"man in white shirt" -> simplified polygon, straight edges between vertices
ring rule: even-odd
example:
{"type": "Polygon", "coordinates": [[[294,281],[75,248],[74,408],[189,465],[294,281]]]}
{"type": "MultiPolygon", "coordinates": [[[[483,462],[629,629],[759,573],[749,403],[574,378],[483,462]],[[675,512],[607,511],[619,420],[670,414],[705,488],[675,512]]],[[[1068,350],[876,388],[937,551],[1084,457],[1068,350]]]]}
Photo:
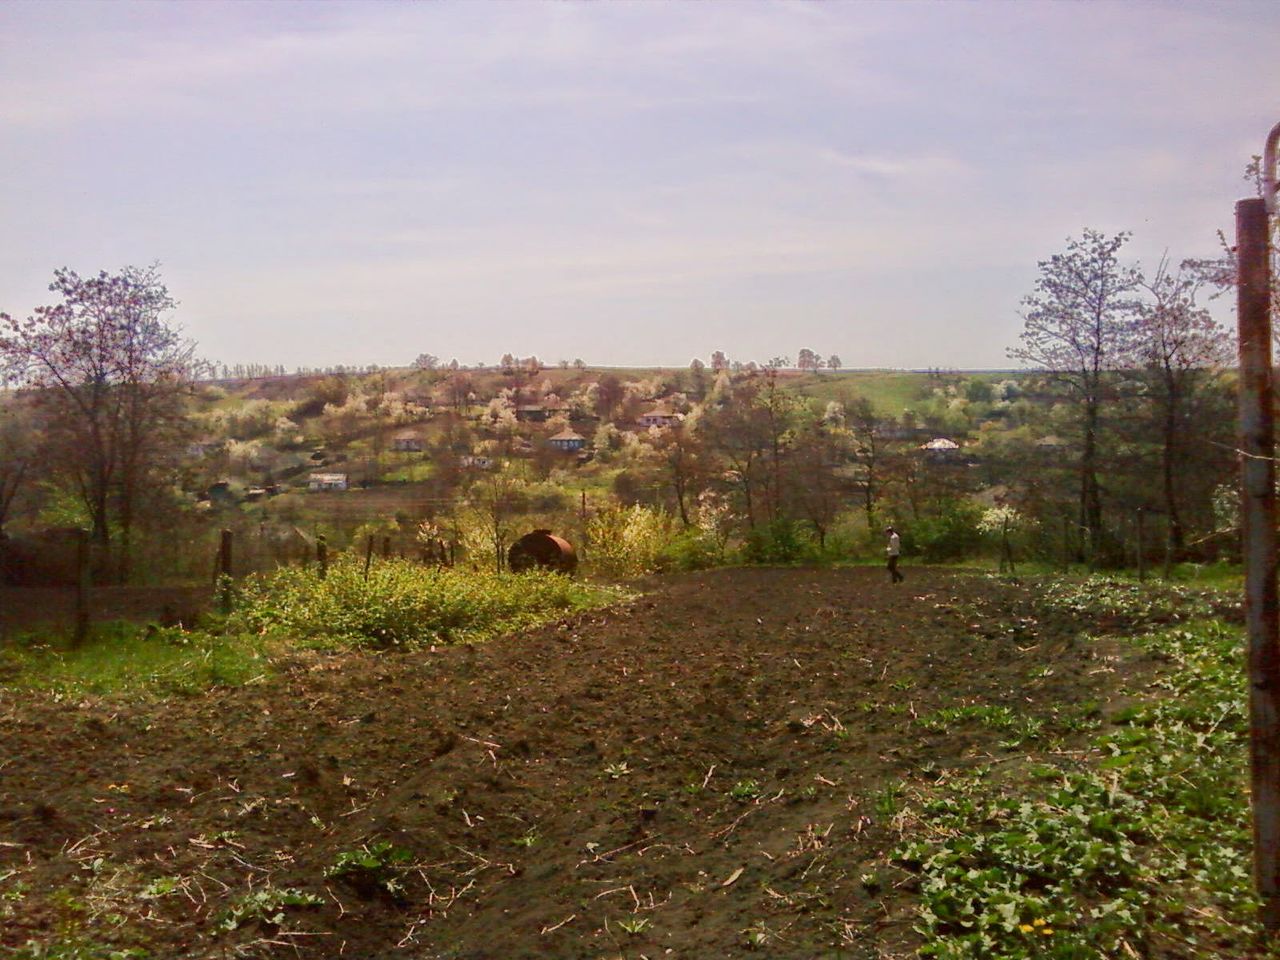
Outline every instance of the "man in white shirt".
{"type": "Polygon", "coordinates": [[[898,570],[898,563],[901,551],[900,537],[892,525],[885,529],[888,536],[888,543],[886,548],[887,560],[887,568],[891,577],[891,582],[896,584],[906,579],[898,570]]]}

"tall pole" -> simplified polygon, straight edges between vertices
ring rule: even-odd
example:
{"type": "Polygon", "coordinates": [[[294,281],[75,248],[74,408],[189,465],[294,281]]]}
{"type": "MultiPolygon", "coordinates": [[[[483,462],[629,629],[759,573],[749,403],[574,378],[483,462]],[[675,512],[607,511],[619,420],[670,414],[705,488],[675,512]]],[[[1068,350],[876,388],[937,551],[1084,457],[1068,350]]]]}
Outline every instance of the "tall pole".
{"type": "Polygon", "coordinates": [[[1262,903],[1261,918],[1269,936],[1280,934],[1280,614],[1277,610],[1277,543],[1275,525],[1275,452],[1271,342],[1268,216],[1263,198],[1239,201],[1236,206],[1238,274],[1239,388],[1243,542],[1245,566],[1245,607],[1249,644],[1251,760],[1255,880],[1262,903]]]}

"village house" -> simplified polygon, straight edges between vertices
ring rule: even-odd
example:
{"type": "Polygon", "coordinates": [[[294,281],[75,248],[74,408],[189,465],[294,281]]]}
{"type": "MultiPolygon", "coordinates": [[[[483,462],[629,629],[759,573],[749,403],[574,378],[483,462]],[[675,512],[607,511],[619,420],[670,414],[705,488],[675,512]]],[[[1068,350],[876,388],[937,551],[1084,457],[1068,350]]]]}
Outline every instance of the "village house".
{"type": "Polygon", "coordinates": [[[314,473],[309,475],[308,484],[308,491],[344,491],[348,489],[348,475],[344,473],[314,473]]]}
{"type": "Polygon", "coordinates": [[[571,429],[566,429],[549,438],[547,442],[551,447],[564,452],[577,452],[583,449],[586,444],[585,438],[571,429]]]}
{"type": "Polygon", "coordinates": [[[393,437],[392,444],[393,450],[397,452],[408,452],[419,453],[423,451],[424,447],[424,443],[422,437],[416,433],[412,432],[404,432],[393,437]]]}
{"type": "Polygon", "coordinates": [[[550,415],[549,411],[542,404],[523,404],[517,406],[515,412],[516,418],[518,422],[522,422],[541,423],[546,421],[550,415]]]}
{"type": "Polygon", "coordinates": [[[640,415],[637,422],[643,427],[648,428],[652,427],[665,428],[680,422],[682,417],[662,405],[657,405],[652,409],[640,415]]]}
{"type": "Polygon", "coordinates": [[[935,438],[920,446],[927,460],[934,463],[944,463],[948,464],[962,462],[964,458],[959,444],[947,438],[935,438]]]}

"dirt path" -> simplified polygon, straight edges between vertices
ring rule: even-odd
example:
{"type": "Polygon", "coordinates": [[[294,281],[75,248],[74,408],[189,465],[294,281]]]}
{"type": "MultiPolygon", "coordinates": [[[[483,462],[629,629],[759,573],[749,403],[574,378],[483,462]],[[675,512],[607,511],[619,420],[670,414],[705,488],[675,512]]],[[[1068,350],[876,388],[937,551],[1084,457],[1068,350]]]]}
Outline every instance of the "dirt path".
{"type": "Polygon", "coordinates": [[[1025,595],[989,580],[916,569],[895,589],[880,570],[740,569],[665,579],[627,608],[566,621],[486,645],[385,656],[300,657],[270,683],[146,705],[52,703],[30,695],[0,694],[0,946],[59,942],[146,948],[152,957],[697,958],[760,955],[782,958],[910,956],[912,892],[888,863],[902,791],[981,763],[1018,764],[1001,733],[971,722],[937,734],[918,722],[934,710],[980,701],[1048,717],[1053,705],[1105,699],[1113,674],[1069,641],[1076,625],[1033,623],[1025,595]],[[278,906],[284,889],[321,898],[317,906],[278,906]],[[372,866],[334,874],[335,865],[352,864],[363,843],[372,866]],[[412,860],[399,864],[380,840],[412,860]]]}

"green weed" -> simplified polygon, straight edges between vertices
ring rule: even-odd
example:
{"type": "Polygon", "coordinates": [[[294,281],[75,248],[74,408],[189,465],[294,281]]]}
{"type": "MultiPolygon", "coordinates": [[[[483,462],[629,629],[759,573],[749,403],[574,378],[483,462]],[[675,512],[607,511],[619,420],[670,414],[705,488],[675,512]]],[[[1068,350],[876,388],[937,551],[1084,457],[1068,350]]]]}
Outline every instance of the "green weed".
{"type": "Polygon", "coordinates": [[[383,560],[371,567],[366,580],[362,559],[346,555],[330,566],[327,577],[321,578],[316,569],[288,568],[246,580],[242,586],[240,606],[230,625],[253,634],[276,632],[317,647],[352,646],[383,647],[420,643],[449,643],[475,641],[581,610],[615,602],[623,596],[620,592],[547,573],[501,574],[428,567],[408,560],[383,560]]]}
{"type": "Polygon", "coordinates": [[[217,926],[220,930],[231,932],[250,922],[257,922],[278,926],[284,923],[286,907],[312,907],[320,905],[323,901],[321,897],[295,889],[264,886],[242,895],[218,919],[217,926]]]}
{"type": "Polygon", "coordinates": [[[380,892],[396,900],[402,900],[406,894],[403,878],[414,857],[408,850],[394,846],[390,841],[380,840],[363,845],[359,849],[340,852],[334,862],[325,872],[325,877],[341,879],[351,885],[359,892],[368,896],[380,892]]]}
{"type": "Polygon", "coordinates": [[[1163,697],[1130,710],[1114,730],[1095,739],[1094,763],[1084,769],[1036,767],[1031,783],[991,786],[978,777],[950,782],[947,793],[926,802],[920,814],[934,839],[906,843],[896,852],[900,861],[920,872],[922,904],[918,929],[927,939],[920,955],[950,959],[991,957],[1089,960],[1148,953],[1156,943],[1175,944],[1182,955],[1245,955],[1258,932],[1249,866],[1250,832],[1245,768],[1247,726],[1239,631],[1212,621],[1146,635],[1135,641],[1166,656],[1174,666],[1162,679],[1163,697]]]}
{"type": "Polygon", "coordinates": [[[246,636],[222,637],[201,632],[142,625],[115,623],[96,627],[89,640],[79,648],[70,648],[62,638],[33,638],[5,649],[4,659],[12,684],[68,696],[142,692],[193,694],[215,686],[237,686],[270,674],[264,639],[246,636]]]}

